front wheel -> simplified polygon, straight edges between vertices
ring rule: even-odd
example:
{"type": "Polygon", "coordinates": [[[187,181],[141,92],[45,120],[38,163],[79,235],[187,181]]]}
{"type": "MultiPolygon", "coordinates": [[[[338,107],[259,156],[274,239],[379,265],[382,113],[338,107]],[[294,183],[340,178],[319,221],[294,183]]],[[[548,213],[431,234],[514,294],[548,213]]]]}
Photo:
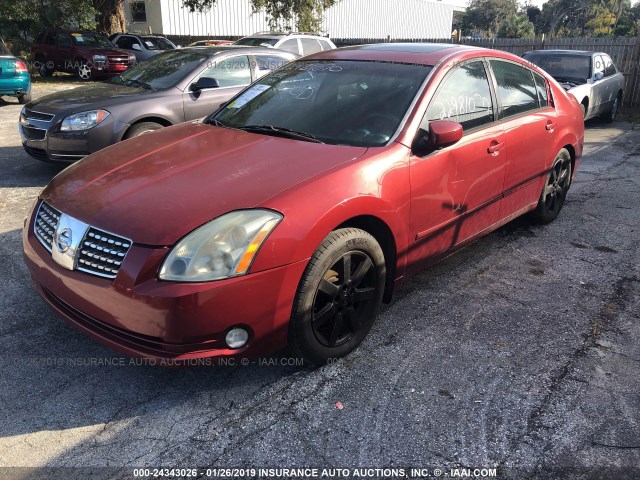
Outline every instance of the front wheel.
{"type": "Polygon", "coordinates": [[[532,214],[534,220],[539,223],[547,224],[553,221],[558,215],[564,204],[571,182],[572,170],[571,161],[571,157],[568,151],[563,148],[556,157],[553,163],[542,190],[537,207],[532,214]]]}
{"type": "Polygon", "coordinates": [[[81,63],[77,68],[76,73],[77,76],[80,80],[87,81],[91,80],[93,75],[92,71],[90,67],[90,66],[85,63],[81,63]]]}
{"type": "Polygon", "coordinates": [[[142,122],[132,126],[127,132],[124,139],[129,139],[155,131],[164,127],[162,125],[155,122],[142,122]]]}
{"type": "Polygon", "coordinates": [[[373,236],[363,230],[352,228],[346,228],[331,232],[324,240],[312,257],[302,277],[294,302],[289,331],[289,344],[294,353],[313,364],[324,364],[330,359],[345,356],[358,346],[370,330],[379,311],[385,285],[386,271],[383,251],[373,236]]]}

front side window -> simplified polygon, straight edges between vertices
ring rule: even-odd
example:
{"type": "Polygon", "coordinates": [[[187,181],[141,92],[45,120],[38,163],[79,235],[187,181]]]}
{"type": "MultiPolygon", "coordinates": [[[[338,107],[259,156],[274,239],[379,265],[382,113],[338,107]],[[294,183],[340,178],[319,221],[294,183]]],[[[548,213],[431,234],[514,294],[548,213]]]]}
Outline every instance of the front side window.
{"type": "Polygon", "coordinates": [[[300,132],[325,143],[344,145],[373,147],[386,144],[396,132],[432,67],[421,65],[371,61],[329,61],[315,60],[289,63],[259,80],[235,98],[207,122],[267,134],[278,134],[275,130],[300,132]]]}
{"type": "Polygon", "coordinates": [[[120,36],[115,43],[116,46],[123,49],[127,49],[131,50],[133,47],[133,43],[138,43],[136,38],[135,37],[129,36],[120,36]]]}
{"type": "Polygon", "coordinates": [[[428,130],[428,122],[438,120],[450,120],[460,123],[465,131],[474,128],[487,124],[494,121],[493,103],[486,69],[482,61],[475,61],[458,67],[444,80],[430,104],[422,128],[428,130]]]}
{"type": "Polygon", "coordinates": [[[217,80],[220,87],[234,87],[248,85],[251,81],[251,75],[249,58],[245,55],[240,55],[229,58],[219,59],[214,59],[209,66],[198,78],[212,78],[217,80]]]}
{"type": "Polygon", "coordinates": [[[497,92],[501,102],[500,112],[499,114],[500,118],[504,118],[524,113],[539,108],[537,89],[533,79],[532,72],[528,69],[524,67],[510,62],[495,60],[491,60],[490,63],[496,79],[498,89],[497,92]]]}
{"type": "Polygon", "coordinates": [[[142,40],[145,46],[149,50],[170,50],[175,49],[171,42],[164,38],[160,37],[142,37],[142,40]]]}
{"type": "Polygon", "coordinates": [[[276,69],[287,63],[287,60],[283,58],[278,56],[262,55],[256,55],[256,74],[258,78],[262,77],[271,71],[276,69]]]}

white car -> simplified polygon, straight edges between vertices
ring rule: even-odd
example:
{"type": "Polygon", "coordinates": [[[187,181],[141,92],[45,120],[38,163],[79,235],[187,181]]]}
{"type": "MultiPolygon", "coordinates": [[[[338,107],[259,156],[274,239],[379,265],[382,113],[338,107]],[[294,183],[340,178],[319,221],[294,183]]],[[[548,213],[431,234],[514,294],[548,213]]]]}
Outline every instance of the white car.
{"type": "Polygon", "coordinates": [[[609,122],[614,120],[622,101],[625,82],[624,75],[618,71],[612,60],[606,53],[586,51],[560,50],[537,50],[528,52],[522,57],[543,69],[557,80],[566,90],[574,95],[581,104],[585,120],[598,116],[609,122]]]}
{"type": "Polygon", "coordinates": [[[285,33],[265,33],[261,32],[250,36],[242,38],[234,43],[234,45],[249,46],[262,46],[276,48],[288,51],[304,56],[326,50],[337,48],[329,38],[311,34],[297,32],[285,33]]]}

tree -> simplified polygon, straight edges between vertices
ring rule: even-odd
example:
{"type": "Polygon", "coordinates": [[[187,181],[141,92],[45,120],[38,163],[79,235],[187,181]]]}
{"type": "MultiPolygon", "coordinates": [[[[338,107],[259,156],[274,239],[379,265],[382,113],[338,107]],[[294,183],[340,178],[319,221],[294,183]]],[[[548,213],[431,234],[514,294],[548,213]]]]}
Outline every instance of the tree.
{"type": "Polygon", "coordinates": [[[517,0],[471,0],[463,18],[463,30],[469,31],[471,30],[482,31],[490,35],[495,35],[503,22],[512,15],[516,15],[518,10],[518,5],[517,0]]]}
{"type": "MultiPolygon", "coordinates": [[[[274,29],[290,30],[291,21],[295,20],[296,30],[314,32],[321,30],[322,17],[323,11],[338,2],[340,0],[251,0],[254,11],[259,11],[264,9],[269,17],[269,26],[274,29]]],[[[209,9],[215,5],[216,0],[183,0],[183,5],[188,8],[191,12],[198,11],[203,11],[209,9]]]]}
{"type": "Polygon", "coordinates": [[[503,38],[530,38],[535,37],[535,26],[528,18],[526,14],[521,13],[519,14],[513,14],[506,18],[504,22],[501,25],[497,33],[498,37],[503,38]]]}
{"type": "Polygon", "coordinates": [[[107,35],[127,31],[125,11],[124,10],[125,0],[93,0],[93,5],[96,12],[96,18],[97,30],[107,35]]]}

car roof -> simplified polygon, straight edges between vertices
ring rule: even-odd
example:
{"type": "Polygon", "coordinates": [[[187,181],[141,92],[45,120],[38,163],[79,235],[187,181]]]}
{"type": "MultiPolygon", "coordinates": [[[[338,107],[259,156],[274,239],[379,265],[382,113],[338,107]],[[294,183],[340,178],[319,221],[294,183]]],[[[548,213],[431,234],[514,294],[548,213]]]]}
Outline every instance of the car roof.
{"type": "Polygon", "coordinates": [[[566,50],[557,49],[553,50],[537,50],[529,51],[524,55],[532,53],[546,55],[544,54],[565,55],[589,56],[599,53],[601,52],[578,50],[566,50]]]}
{"type": "Polygon", "coordinates": [[[509,58],[518,58],[513,55],[503,52],[477,47],[453,44],[423,43],[382,43],[339,48],[332,50],[328,50],[311,55],[305,58],[319,59],[346,60],[387,61],[391,62],[395,61],[428,65],[434,65],[442,60],[454,57],[470,57],[484,55],[499,56],[509,58]]]}
{"type": "Polygon", "coordinates": [[[215,46],[189,46],[179,49],[182,51],[186,51],[191,50],[199,52],[207,52],[212,54],[225,52],[242,50],[248,54],[270,54],[277,53],[289,55],[297,58],[300,55],[284,50],[258,46],[226,45],[217,45],[215,46]]]}

